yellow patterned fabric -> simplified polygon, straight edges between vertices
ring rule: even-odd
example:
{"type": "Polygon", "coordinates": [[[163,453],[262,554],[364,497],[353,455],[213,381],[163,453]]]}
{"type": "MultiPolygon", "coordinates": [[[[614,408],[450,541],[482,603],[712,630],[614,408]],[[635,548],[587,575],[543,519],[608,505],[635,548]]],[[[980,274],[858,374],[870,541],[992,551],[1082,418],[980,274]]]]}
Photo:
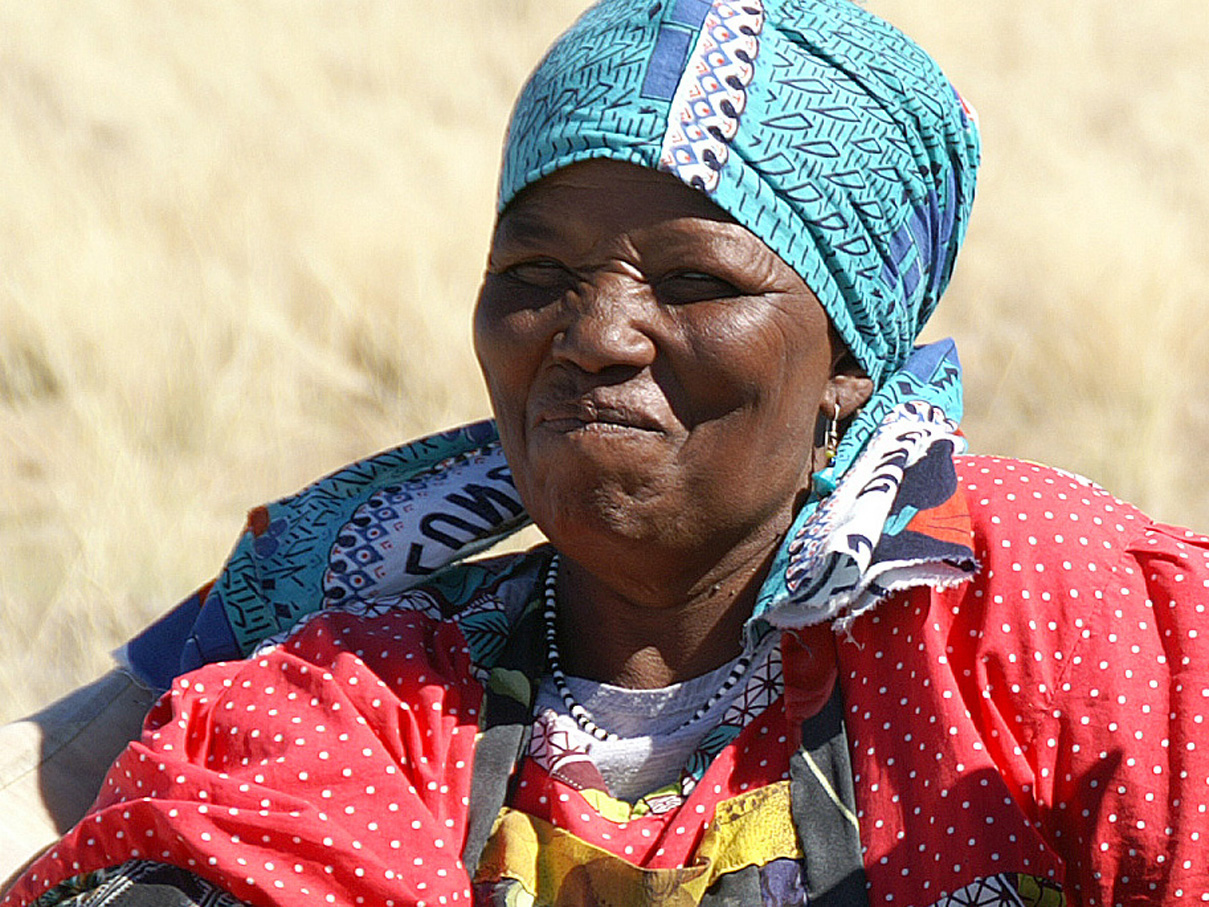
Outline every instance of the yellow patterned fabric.
{"type": "Polygon", "coordinates": [[[501,812],[480,862],[477,881],[497,882],[508,879],[517,881],[532,903],[556,907],[587,902],[632,905],[698,905],[708,888],[722,876],[749,866],[760,866],[781,858],[798,859],[803,856],[791,818],[789,783],[784,781],[717,803],[714,817],[697,848],[695,860],[682,868],[644,869],[528,814],[508,808],[501,812]]]}

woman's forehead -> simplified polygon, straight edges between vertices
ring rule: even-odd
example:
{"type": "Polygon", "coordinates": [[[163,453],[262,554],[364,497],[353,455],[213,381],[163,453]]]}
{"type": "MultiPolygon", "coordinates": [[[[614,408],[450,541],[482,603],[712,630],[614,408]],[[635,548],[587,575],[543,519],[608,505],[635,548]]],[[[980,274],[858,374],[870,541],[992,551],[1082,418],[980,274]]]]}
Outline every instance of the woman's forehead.
{"type": "Polygon", "coordinates": [[[497,221],[494,242],[554,242],[579,226],[589,225],[601,230],[611,226],[640,229],[682,220],[736,224],[735,219],[703,194],[668,174],[624,162],[602,159],[580,162],[559,170],[530,185],[511,202],[497,221]]]}

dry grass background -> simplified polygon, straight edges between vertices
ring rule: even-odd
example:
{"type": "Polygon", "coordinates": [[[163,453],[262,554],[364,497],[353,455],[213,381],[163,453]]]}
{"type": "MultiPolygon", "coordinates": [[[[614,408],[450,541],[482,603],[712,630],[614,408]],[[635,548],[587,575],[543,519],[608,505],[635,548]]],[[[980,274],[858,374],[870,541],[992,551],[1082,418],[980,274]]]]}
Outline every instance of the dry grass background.
{"type": "MultiPolygon", "coordinates": [[[[215,0],[206,4],[111,0],[0,0],[0,713],[10,719],[107,668],[107,651],[217,570],[250,505],[284,494],[342,463],[411,436],[487,412],[469,344],[469,317],[490,225],[498,144],[513,94],[547,42],[586,4],[581,0],[447,0],[438,7],[413,0],[215,0]]],[[[968,433],[976,450],[1012,453],[1082,471],[1166,519],[1209,526],[1209,491],[1201,473],[1209,443],[1209,336],[1200,304],[1209,294],[1209,75],[1205,61],[1209,7],[1203,0],[1150,0],[1143,16],[1133,4],[868,0],[935,54],[982,115],[987,158],[972,230],[954,285],[930,334],[957,336],[968,373],[968,433]]]]}

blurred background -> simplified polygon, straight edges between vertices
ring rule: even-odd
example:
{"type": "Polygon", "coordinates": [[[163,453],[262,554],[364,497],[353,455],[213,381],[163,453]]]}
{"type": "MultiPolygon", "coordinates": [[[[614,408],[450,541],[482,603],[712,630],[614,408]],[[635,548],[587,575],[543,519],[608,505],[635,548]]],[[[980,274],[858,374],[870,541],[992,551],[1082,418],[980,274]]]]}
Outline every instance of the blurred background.
{"type": "MultiPolygon", "coordinates": [[[[470,345],[469,319],[489,233],[499,144],[514,93],[549,41],[587,5],[583,0],[445,0],[438,13],[420,0],[212,0],[206,4],[110,0],[0,0],[0,721],[19,716],[108,668],[110,650],[218,570],[250,507],[286,493],[351,460],[417,435],[488,413],[470,345]]],[[[892,20],[929,49],[980,113],[986,156],[971,232],[953,284],[928,335],[957,337],[967,373],[967,433],[975,451],[1020,455],[1083,473],[1164,519],[1208,529],[1209,337],[1201,305],[1209,290],[1209,5],[1202,0],[1149,0],[1142,15],[1135,4],[868,0],[868,8],[892,20]]]]}

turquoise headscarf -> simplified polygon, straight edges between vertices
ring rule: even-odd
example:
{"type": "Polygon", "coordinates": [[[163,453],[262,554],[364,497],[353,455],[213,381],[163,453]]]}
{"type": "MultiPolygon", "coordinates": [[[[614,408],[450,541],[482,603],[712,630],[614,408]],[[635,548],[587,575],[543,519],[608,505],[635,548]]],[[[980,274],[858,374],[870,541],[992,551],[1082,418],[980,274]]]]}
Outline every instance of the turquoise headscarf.
{"type": "Polygon", "coordinates": [[[905,399],[924,399],[961,418],[960,372],[952,345],[932,350],[906,368],[917,338],[949,280],[972,205],[980,144],[974,117],[932,59],[904,34],[848,0],[604,0],[591,8],[556,42],[527,83],[515,107],[505,145],[498,203],[501,212],[523,187],[577,161],[606,157],[672,173],[700,190],[761,239],[799,273],[819,299],[843,341],[874,382],[877,392],[846,432],[833,471],[842,475],[890,407],[905,399]]]}

